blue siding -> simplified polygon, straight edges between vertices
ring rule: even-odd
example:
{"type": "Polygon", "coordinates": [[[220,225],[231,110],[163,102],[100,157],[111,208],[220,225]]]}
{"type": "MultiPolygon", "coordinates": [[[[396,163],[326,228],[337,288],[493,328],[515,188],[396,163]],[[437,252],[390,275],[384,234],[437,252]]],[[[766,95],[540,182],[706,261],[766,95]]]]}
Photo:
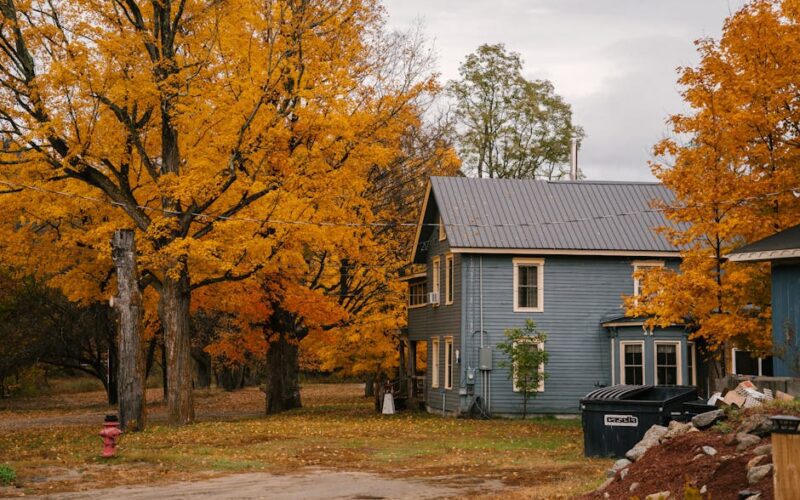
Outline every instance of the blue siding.
{"type": "MultiPolygon", "coordinates": [[[[483,284],[483,321],[486,344],[493,347],[494,368],[491,373],[491,412],[497,414],[521,413],[522,395],[513,392],[508,370],[498,367],[502,355],[495,346],[503,341],[505,329],[524,326],[527,319],[533,319],[539,328],[548,334],[546,348],[551,355],[546,370],[549,376],[544,389],[530,404],[530,411],[540,413],[573,413],[579,410],[579,399],[598,385],[611,384],[611,344],[608,331],[600,325],[603,315],[620,306],[622,296],[633,292],[633,261],[637,259],[623,257],[539,256],[544,259],[544,311],[536,313],[513,312],[513,255],[464,255],[461,262],[465,286],[463,345],[464,370],[477,364],[479,334],[472,334],[480,331],[481,273],[483,284]]],[[[656,339],[683,338],[683,332],[656,332],[656,339]]],[[[479,375],[475,393],[482,394],[481,381],[479,375]]],[[[640,326],[637,335],[644,337],[640,326]]],[[[652,351],[652,338],[647,347],[652,351]]]]}
{"type": "Polygon", "coordinates": [[[453,304],[447,305],[445,296],[446,290],[445,280],[446,276],[445,256],[449,253],[450,248],[447,239],[438,241],[438,231],[430,231],[425,247],[428,292],[432,291],[433,258],[438,256],[440,260],[440,304],[436,306],[428,305],[408,310],[408,328],[410,341],[427,341],[427,365],[425,385],[426,389],[426,403],[430,411],[441,412],[443,397],[445,402],[445,412],[457,414],[460,402],[459,389],[461,381],[461,367],[456,361],[455,351],[461,351],[461,326],[462,304],[461,255],[453,254],[453,304]],[[452,336],[454,353],[453,385],[452,389],[444,389],[445,351],[445,340],[446,336],[452,336]],[[432,344],[430,340],[434,337],[438,337],[440,342],[439,355],[439,388],[431,388],[432,374],[431,370],[432,360],[432,344]]]}
{"type": "Polygon", "coordinates": [[[782,264],[772,262],[772,306],[773,322],[774,376],[800,376],[800,340],[797,336],[800,332],[800,264],[782,264]]]}

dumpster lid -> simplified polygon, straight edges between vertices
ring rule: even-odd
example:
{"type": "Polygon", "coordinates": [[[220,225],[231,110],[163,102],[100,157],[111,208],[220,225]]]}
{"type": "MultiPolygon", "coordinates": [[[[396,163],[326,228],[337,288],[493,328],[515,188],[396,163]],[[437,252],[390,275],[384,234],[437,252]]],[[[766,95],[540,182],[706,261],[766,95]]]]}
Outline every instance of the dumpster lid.
{"type": "Polygon", "coordinates": [[[630,396],[653,388],[655,386],[649,385],[632,385],[618,384],[612,386],[596,389],[585,396],[582,400],[607,400],[630,399],[630,396]]]}

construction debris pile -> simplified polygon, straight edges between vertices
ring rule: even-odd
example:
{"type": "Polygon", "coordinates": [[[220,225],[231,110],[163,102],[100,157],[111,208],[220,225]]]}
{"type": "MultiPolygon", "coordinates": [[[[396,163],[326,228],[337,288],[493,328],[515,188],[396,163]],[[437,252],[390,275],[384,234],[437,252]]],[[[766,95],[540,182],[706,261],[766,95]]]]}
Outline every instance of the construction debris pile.
{"type": "Polygon", "coordinates": [[[795,400],[793,396],[779,390],[774,393],[771,389],[765,388],[761,391],[749,380],[745,380],[738,385],[735,389],[727,391],[723,396],[723,392],[717,392],[712,395],[707,404],[711,406],[721,407],[752,408],[760,406],[765,403],[774,399],[789,401],[795,400]]]}

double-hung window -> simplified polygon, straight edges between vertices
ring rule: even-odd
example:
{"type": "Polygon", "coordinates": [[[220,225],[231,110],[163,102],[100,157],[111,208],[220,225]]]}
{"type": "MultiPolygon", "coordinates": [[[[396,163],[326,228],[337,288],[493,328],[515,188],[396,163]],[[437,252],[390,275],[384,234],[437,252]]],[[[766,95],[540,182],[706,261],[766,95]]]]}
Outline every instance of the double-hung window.
{"type": "Polygon", "coordinates": [[[641,281],[639,276],[642,272],[646,273],[648,270],[655,269],[664,268],[664,261],[633,261],[634,273],[634,291],[633,295],[638,297],[641,293],[641,281]]]}
{"type": "Polygon", "coordinates": [[[634,342],[620,342],[620,362],[621,384],[640,385],[644,384],[644,343],[640,341],[634,342]]]}
{"type": "Polygon", "coordinates": [[[757,357],[748,351],[735,348],[732,348],[732,373],[742,375],[769,376],[773,376],[773,365],[771,356],[764,358],[757,357]]]}
{"type": "Polygon", "coordinates": [[[657,385],[679,385],[682,383],[680,347],[680,342],[657,342],[655,344],[655,379],[657,385]]]}
{"type": "Polygon", "coordinates": [[[453,297],[454,293],[453,286],[453,254],[449,254],[445,256],[445,304],[449,305],[453,303],[453,297]]]}
{"type": "Polygon", "coordinates": [[[544,266],[544,259],[516,258],[513,261],[513,310],[516,312],[543,312],[544,288],[543,276],[544,266]]]}
{"type": "Polygon", "coordinates": [[[431,364],[430,362],[431,370],[431,388],[439,388],[439,337],[433,337],[431,343],[431,364]]]}
{"type": "Polygon", "coordinates": [[[440,300],[439,296],[440,294],[440,259],[438,256],[433,258],[432,265],[432,291],[435,295],[433,300],[431,301],[433,305],[438,305],[440,300]]]}
{"type": "Polygon", "coordinates": [[[427,288],[426,281],[422,280],[422,281],[411,282],[409,285],[409,306],[413,308],[414,307],[424,306],[427,302],[427,288]]]}
{"type": "Polygon", "coordinates": [[[445,354],[444,387],[446,389],[453,389],[453,337],[445,337],[445,349],[444,356],[445,354]]]}

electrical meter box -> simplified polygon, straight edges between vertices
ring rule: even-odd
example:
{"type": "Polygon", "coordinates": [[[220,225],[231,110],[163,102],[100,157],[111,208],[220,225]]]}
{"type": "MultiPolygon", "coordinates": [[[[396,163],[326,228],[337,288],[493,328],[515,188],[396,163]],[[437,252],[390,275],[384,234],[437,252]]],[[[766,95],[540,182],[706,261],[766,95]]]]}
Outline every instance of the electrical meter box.
{"type": "Polygon", "coordinates": [[[492,364],[492,347],[481,347],[479,353],[479,370],[489,371],[493,369],[492,364]]]}

